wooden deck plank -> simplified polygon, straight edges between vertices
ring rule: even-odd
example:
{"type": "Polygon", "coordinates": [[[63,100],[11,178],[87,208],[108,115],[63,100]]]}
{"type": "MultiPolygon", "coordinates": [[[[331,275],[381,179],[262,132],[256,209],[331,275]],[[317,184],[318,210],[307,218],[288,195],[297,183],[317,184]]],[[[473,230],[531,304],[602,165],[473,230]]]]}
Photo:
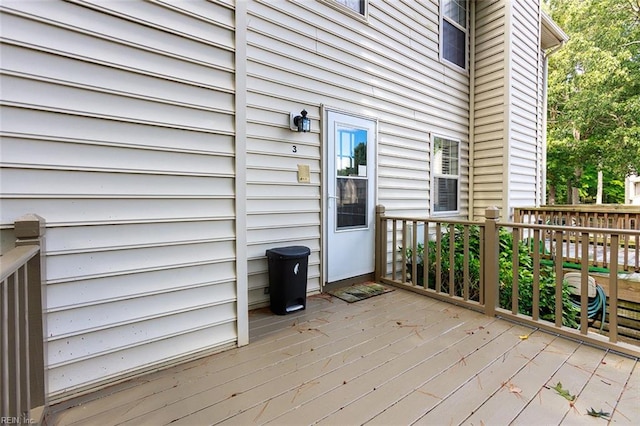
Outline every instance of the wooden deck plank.
{"type": "Polygon", "coordinates": [[[432,421],[437,418],[449,424],[458,424],[464,421],[469,416],[469,412],[476,412],[490,397],[495,397],[501,401],[501,408],[506,410],[514,406],[521,406],[522,389],[517,382],[512,382],[512,378],[530,363],[531,359],[536,357],[540,353],[554,340],[553,336],[539,332],[529,334],[529,338],[519,342],[503,355],[485,367],[474,376],[469,377],[467,382],[454,391],[446,398],[423,417],[419,423],[432,421]],[[465,410],[459,410],[460,401],[465,401],[465,410]]]}
{"type": "MultiPolygon", "coordinates": [[[[316,321],[332,311],[313,310],[314,305],[318,303],[314,297],[309,297],[308,302],[311,307],[306,315],[297,313],[284,317],[278,317],[280,321],[273,321],[274,316],[270,314],[264,315],[268,318],[272,317],[272,323],[277,324],[282,335],[279,339],[270,339],[237,349],[216,354],[216,360],[215,364],[208,366],[209,357],[171,367],[155,373],[148,374],[141,378],[133,379],[125,383],[132,384],[127,391],[121,389],[123,385],[119,385],[94,393],[94,397],[84,397],[77,400],[81,404],[82,409],[64,411],[58,418],[66,424],[82,423],[84,418],[84,412],[96,414],[103,412],[106,419],[113,419],[117,414],[113,410],[126,411],[133,407],[141,404],[145,398],[179,386],[181,381],[189,382],[205,375],[211,375],[229,366],[258,359],[265,354],[287,347],[300,340],[297,332],[292,330],[290,326],[298,322],[312,327],[316,321]],[[115,395],[107,399],[103,397],[112,393],[115,395]],[[283,326],[284,322],[288,322],[287,326],[283,326]]],[[[336,320],[343,320],[339,316],[336,320]]]]}
{"type": "MultiPolygon", "coordinates": [[[[261,406],[244,412],[230,419],[229,424],[245,424],[258,416],[261,421],[271,420],[284,412],[295,409],[300,405],[321,396],[321,401],[315,402],[327,406],[323,395],[329,392],[337,391],[342,392],[344,386],[354,381],[344,379],[353,376],[357,381],[360,376],[355,376],[353,371],[349,371],[349,365],[344,368],[328,372],[325,377],[321,377],[313,383],[313,391],[304,390],[304,395],[297,388],[266,402],[261,406]]],[[[386,352],[379,351],[379,361],[371,364],[374,371],[376,367],[388,361],[390,357],[396,357],[410,350],[416,346],[416,340],[432,338],[426,342],[419,342],[425,344],[441,344],[438,333],[444,333],[452,328],[459,327],[467,320],[465,313],[442,312],[449,317],[427,329],[419,330],[408,323],[398,324],[398,329],[404,328],[410,330],[410,334],[403,344],[385,348],[386,352]],[[403,348],[406,342],[408,347],[403,348]],[[438,338],[437,342],[432,340],[438,338]]],[[[474,318],[470,315],[472,323],[478,322],[477,324],[486,323],[487,319],[474,318]]],[[[275,423],[279,423],[282,419],[277,419],[275,423]]],[[[471,324],[467,322],[463,324],[471,324]]]]}
{"type": "MultiPolygon", "coordinates": [[[[310,398],[302,404],[279,417],[275,418],[274,422],[285,424],[295,422],[295,418],[303,418],[307,421],[313,423],[320,420],[350,404],[355,404],[362,409],[363,405],[359,400],[362,396],[374,391],[389,381],[411,369],[418,375],[420,368],[429,370],[428,361],[433,355],[441,352],[453,343],[465,339],[466,333],[462,327],[451,328],[455,321],[460,321],[459,317],[450,322],[446,321],[442,330],[421,329],[406,342],[411,345],[401,350],[397,347],[388,347],[380,351],[382,362],[370,364],[369,368],[366,372],[348,380],[340,380],[344,375],[344,369],[321,378],[321,383],[333,384],[325,394],[318,393],[314,398],[310,398]],[[437,333],[432,335],[433,330],[437,333]]],[[[464,324],[475,328],[487,325],[489,321],[485,320],[464,324]]],[[[356,420],[351,419],[350,424],[356,420]]]]}
{"type": "MultiPolygon", "coordinates": [[[[319,347],[334,343],[334,337],[330,338],[327,334],[334,330],[347,336],[358,333],[364,325],[373,318],[377,318],[376,307],[383,302],[378,302],[369,306],[342,310],[335,312],[326,309],[311,313],[308,318],[300,317],[276,317],[276,322],[280,323],[280,331],[264,344],[249,345],[229,352],[229,356],[217,355],[215,363],[209,363],[207,358],[201,361],[197,366],[175,377],[164,377],[157,381],[146,384],[119,395],[118,403],[109,410],[103,410],[101,416],[95,415],[95,421],[122,422],[137,418],[157,409],[213,387],[210,377],[215,377],[215,384],[218,386],[251,376],[255,372],[272,364],[271,356],[283,361],[313,347],[319,347]],[[358,320],[349,327],[344,327],[344,317],[345,311],[355,315],[358,320]],[[145,396],[151,393],[155,396],[152,402],[145,401],[145,396]],[[181,389],[183,383],[188,383],[188,390],[181,389]],[[322,312],[322,316],[316,316],[317,312],[322,312]],[[159,383],[164,385],[157,391],[159,383]],[[168,381],[168,385],[163,384],[168,381]]],[[[398,303],[409,301],[421,303],[414,298],[407,299],[401,294],[398,303]]],[[[238,391],[230,390],[229,395],[238,391]]],[[[340,335],[334,335],[336,340],[340,335]]]]}
{"type": "MultiPolygon", "coordinates": [[[[416,345],[415,328],[402,326],[420,321],[432,324],[433,329],[441,326],[443,314],[442,310],[429,312],[418,310],[414,312],[403,312],[401,316],[392,317],[391,321],[387,320],[379,327],[378,336],[360,347],[353,347],[329,356],[313,351],[317,361],[280,378],[277,383],[269,384],[268,392],[262,387],[242,395],[232,401],[225,401],[221,405],[209,407],[201,412],[184,419],[184,424],[195,423],[211,418],[218,419],[222,414],[223,420],[235,415],[230,422],[237,423],[250,422],[257,417],[262,421],[269,419],[270,409],[278,414],[295,408],[308,399],[337,387],[367,372],[372,368],[385,362],[390,355],[382,349],[389,349],[401,353],[412,349],[416,345]],[[269,394],[277,397],[269,399],[264,396],[269,394]],[[389,330],[386,334],[380,334],[383,329],[389,330]]],[[[456,319],[454,323],[460,323],[460,319],[456,319]]],[[[447,322],[445,327],[452,327],[447,322]]]]}
{"type": "MultiPolygon", "coordinates": [[[[174,421],[197,412],[191,422],[208,421],[220,421],[235,414],[242,409],[263,401],[266,396],[280,389],[284,392],[314,378],[316,368],[332,368],[332,365],[326,365],[324,360],[332,358],[346,364],[359,357],[362,352],[367,353],[371,346],[382,344],[389,345],[404,337],[394,334],[393,324],[399,319],[407,316],[406,307],[413,310],[408,315],[424,315],[427,311],[433,316],[437,315],[443,307],[430,303],[419,302],[412,304],[392,303],[392,297],[388,293],[389,300],[377,302],[370,311],[373,316],[363,321],[359,321],[364,315],[356,316],[349,327],[331,327],[331,323],[322,328],[320,337],[316,345],[304,345],[303,348],[290,349],[285,353],[276,353],[272,356],[263,356],[261,369],[254,366],[237,366],[227,371],[229,376],[244,374],[222,384],[209,384],[207,388],[198,388],[196,392],[176,393],[177,399],[167,401],[144,416],[150,421],[170,416],[174,421]],[[197,410],[191,410],[192,404],[202,404],[197,410]],[[194,402],[184,403],[190,397],[194,402]]],[[[316,333],[315,329],[302,329],[304,333],[316,333]]],[[[407,330],[403,335],[408,335],[411,331],[407,330]]]]}
{"type": "Polygon", "coordinates": [[[563,421],[563,425],[576,425],[583,424],[587,421],[600,420],[587,414],[588,410],[593,409],[598,412],[602,411],[612,413],[635,365],[636,361],[619,355],[614,353],[609,352],[600,364],[589,381],[577,397],[574,403],[574,409],[569,411],[563,421]]]}
{"type": "MultiPolygon", "coordinates": [[[[541,410],[544,409],[540,395],[540,391],[557,371],[581,344],[577,342],[560,338],[556,338],[536,356],[531,358],[525,367],[516,374],[478,409],[464,420],[464,424],[472,424],[499,425],[508,424],[529,404],[538,404],[541,410]],[[509,403],[505,404],[505,398],[509,403]]],[[[529,337],[529,339],[540,337],[545,333],[538,333],[529,337]]]]}
{"type": "MultiPolygon", "coordinates": [[[[640,399],[640,367],[635,360],[601,350],[475,312],[400,289],[381,296],[351,304],[324,295],[307,298],[307,310],[284,316],[275,316],[265,309],[250,314],[250,344],[143,376],[53,408],[52,425],[159,425],[173,423],[188,425],[213,424],[310,424],[316,422],[324,424],[440,424],[452,421],[461,424],[507,424],[515,417],[513,424],[557,424],[574,421],[569,402],[551,389],[559,381],[577,397],[576,408],[603,401],[613,406],[613,422],[638,424],[640,399]],[[517,386],[520,392],[510,392],[509,385],[517,386]]],[[[603,421],[592,417],[575,415],[576,422],[603,421]]]]}
{"type": "Polygon", "coordinates": [[[446,367],[437,369],[431,373],[430,377],[422,386],[382,413],[371,420],[370,424],[411,424],[421,419],[425,422],[436,421],[448,423],[442,418],[425,417],[432,409],[441,403],[491,362],[501,358],[519,342],[519,335],[528,334],[530,329],[504,322],[506,327],[502,332],[496,333],[492,331],[488,334],[483,330],[478,331],[477,335],[483,337],[485,341],[479,342],[469,341],[470,345],[462,348],[456,348],[455,352],[449,356],[449,362],[446,367]]]}
{"type": "MultiPolygon", "coordinates": [[[[428,347],[429,351],[422,354],[418,361],[413,363],[407,362],[402,372],[381,383],[365,383],[362,394],[349,403],[348,399],[342,399],[340,394],[335,396],[338,407],[333,413],[329,412],[324,413],[325,418],[321,419],[320,424],[363,424],[382,412],[387,407],[394,404],[424,384],[426,380],[451,364],[452,360],[458,360],[460,352],[465,346],[482,344],[486,337],[486,331],[493,332],[504,331],[501,326],[499,330],[491,321],[483,321],[479,318],[465,323],[462,327],[451,330],[428,347]],[[485,334],[471,332],[471,330],[485,330],[485,334]]],[[[322,403],[326,402],[323,397],[322,403]]],[[[374,377],[379,378],[376,373],[374,377]]]]}
{"type": "Polygon", "coordinates": [[[622,424],[636,425],[640,423],[640,363],[636,359],[634,367],[627,382],[624,387],[623,393],[620,398],[618,404],[612,412],[611,423],[622,424]]]}
{"type": "Polygon", "coordinates": [[[514,421],[513,425],[529,425],[534,418],[541,424],[560,424],[572,407],[572,403],[559,394],[553,388],[560,382],[562,389],[568,390],[571,395],[578,395],[591,378],[593,374],[600,364],[606,352],[600,349],[585,345],[581,345],[576,350],[549,380],[539,393],[538,397],[530,402],[514,421]]]}

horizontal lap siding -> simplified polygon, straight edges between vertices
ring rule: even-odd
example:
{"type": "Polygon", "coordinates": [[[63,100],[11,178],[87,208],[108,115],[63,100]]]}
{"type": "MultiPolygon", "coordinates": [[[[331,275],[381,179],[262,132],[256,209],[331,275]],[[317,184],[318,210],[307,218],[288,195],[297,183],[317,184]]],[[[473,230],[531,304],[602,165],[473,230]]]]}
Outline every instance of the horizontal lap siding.
{"type": "MultiPolygon", "coordinates": [[[[392,213],[424,215],[429,207],[429,178],[430,132],[463,140],[462,171],[468,168],[468,77],[443,66],[438,59],[438,2],[392,2],[370,1],[368,22],[362,20],[330,1],[309,2],[305,1],[281,2],[251,1],[248,6],[248,125],[247,152],[249,268],[250,305],[258,305],[267,301],[263,290],[268,284],[264,249],[281,245],[302,244],[310,246],[309,290],[319,289],[320,271],[323,146],[321,105],[378,119],[378,201],[392,213]],[[312,132],[303,134],[289,131],[289,112],[300,112],[304,107],[312,120],[312,132]],[[311,179],[310,184],[298,184],[296,172],[298,164],[310,165],[311,179]]],[[[463,171],[462,184],[463,209],[468,205],[468,175],[463,171]]]]}
{"type": "Polygon", "coordinates": [[[476,3],[476,16],[475,65],[475,77],[474,86],[475,96],[474,111],[475,115],[474,140],[474,217],[483,217],[486,208],[490,206],[502,206],[505,185],[503,172],[505,165],[505,124],[506,116],[505,93],[506,88],[504,55],[506,54],[505,37],[505,1],[483,1],[476,3]]]}
{"type": "Polygon", "coordinates": [[[509,195],[510,207],[529,206],[536,205],[537,195],[540,190],[539,162],[541,161],[539,151],[539,125],[538,118],[541,113],[538,108],[539,104],[538,94],[541,90],[538,85],[539,55],[539,29],[538,2],[529,0],[520,0],[515,3],[513,8],[512,63],[512,104],[511,125],[509,195]]]}
{"type": "Polygon", "coordinates": [[[52,398],[62,398],[76,391],[204,351],[216,350],[236,341],[234,110],[234,15],[232,7],[216,2],[183,2],[164,5],[142,2],[14,2],[3,2],[2,25],[2,206],[0,226],[8,230],[16,218],[31,211],[47,219],[47,326],[49,389],[52,398]]]}

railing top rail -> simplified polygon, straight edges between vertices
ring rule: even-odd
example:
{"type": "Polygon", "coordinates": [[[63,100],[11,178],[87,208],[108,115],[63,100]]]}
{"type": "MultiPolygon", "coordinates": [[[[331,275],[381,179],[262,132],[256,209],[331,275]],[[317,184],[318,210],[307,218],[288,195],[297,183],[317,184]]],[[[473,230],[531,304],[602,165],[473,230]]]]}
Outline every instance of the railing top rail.
{"type": "Polygon", "coordinates": [[[14,273],[25,264],[39,252],[41,246],[35,245],[25,245],[16,247],[0,257],[0,281],[4,281],[8,277],[14,273]]]}
{"type": "Polygon", "coordinates": [[[531,207],[517,207],[513,210],[537,212],[551,212],[555,211],[560,212],[585,213],[630,213],[636,213],[640,214],[640,206],[634,205],[617,205],[619,204],[601,205],[588,204],[586,205],[570,205],[531,207]]]}
{"type": "Polygon", "coordinates": [[[528,223],[499,222],[496,226],[503,227],[529,229],[536,229],[550,231],[560,231],[583,232],[590,233],[624,235],[636,236],[640,235],[640,230],[613,228],[585,227],[566,225],[548,225],[528,223]]]}
{"type": "Polygon", "coordinates": [[[441,223],[459,225],[474,225],[483,226],[485,222],[481,221],[467,221],[463,220],[438,218],[428,217],[417,217],[395,216],[391,216],[386,214],[381,216],[382,218],[392,220],[403,220],[409,222],[414,222],[412,221],[420,222],[437,223],[441,223]]]}

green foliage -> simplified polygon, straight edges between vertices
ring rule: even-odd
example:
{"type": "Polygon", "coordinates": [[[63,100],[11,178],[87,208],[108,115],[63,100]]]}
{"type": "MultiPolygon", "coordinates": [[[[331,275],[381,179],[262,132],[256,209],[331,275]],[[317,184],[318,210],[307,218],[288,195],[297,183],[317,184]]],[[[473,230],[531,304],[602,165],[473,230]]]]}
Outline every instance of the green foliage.
{"type": "MultiPolygon", "coordinates": [[[[500,291],[499,295],[501,308],[512,309],[513,274],[514,270],[513,261],[513,235],[501,227],[500,236],[499,269],[500,291]]],[[[533,284],[534,280],[533,269],[533,261],[526,243],[520,242],[518,246],[518,312],[527,315],[531,315],[533,306],[533,284]]],[[[541,265],[539,280],[539,312],[540,318],[549,321],[555,321],[556,278],[555,271],[549,266],[541,265]]],[[[562,296],[563,310],[563,325],[574,328],[578,327],[579,310],[571,302],[571,294],[567,283],[563,282],[562,296]]]]}
{"type": "Polygon", "coordinates": [[[625,176],[640,171],[640,68],[640,16],[632,1],[608,0],[548,0],[548,6],[553,19],[563,28],[570,38],[566,45],[549,58],[548,99],[548,190],[554,190],[557,202],[565,199],[567,188],[571,186],[579,188],[584,201],[591,201],[596,192],[591,178],[597,175],[598,167],[604,171],[604,191],[609,197],[608,202],[620,202],[619,187],[625,176]],[[584,172],[588,168],[596,171],[584,172]]]}
{"type": "MultiPolygon", "coordinates": [[[[476,226],[469,226],[469,252],[465,255],[464,247],[464,227],[458,224],[454,228],[454,295],[463,297],[464,261],[466,255],[469,265],[469,299],[479,301],[480,265],[480,228],[476,226]]],[[[511,233],[501,227],[499,235],[499,279],[500,283],[499,304],[503,309],[511,309],[513,277],[513,238],[511,233]]],[[[526,243],[519,242],[518,249],[519,268],[518,285],[519,295],[518,309],[521,314],[531,315],[533,300],[533,261],[526,243]]],[[[550,321],[555,321],[555,271],[547,266],[540,266],[540,289],[539,312],[540,318],[550,321]]],[[[450,258],[449,235],[445,232],[442,237],[440,253],[440,268],[441,292],[449,293],[450,258]]],[[[579,310],[571,302],[571,295],[567,283],[563,281],[563,325],[574,328],[578,327],[579,310]]],[[[428,256],[428,288],[435,289],[437,268],[436,260],[437,246],[436,241],[429,241],[427,246],[428,256]]],[[[424,245],[419,243],[416,250],[417,266],[417,285],[424,286],[423,267],[425,255],[424,245]]],[[[409,278],[412,272],[412,249],[405,250],[409,278]]]]}
{"type": "MultiPolygon", "coordinates": [[[[469,299],[474,300],[479,300],[480,264],[480,234],[478,226],[471,226],[469,233],[469,299]]],[[[457,224],[454,228],[454,295],[463,297],[464,269],[464,227],[457,224]]],[[[450,251],[448,238],[448,234],[444,233],[442,238],[440,254],[441,262],[441,271],[440,275],[442,292],[449,292],[450,251]]],[[[436,263],[437,241],[428,241],[428,288],[435,289],[436,284],[436,263]]],[[[419,242],[417,250],[418,275],[417,280],[418,285],[424,285],[423,273],[424,251],[424,245],[419,242]]],[[[412,250],[410,247],[407,251],[407,271],[411,274],[412,250]]]]}

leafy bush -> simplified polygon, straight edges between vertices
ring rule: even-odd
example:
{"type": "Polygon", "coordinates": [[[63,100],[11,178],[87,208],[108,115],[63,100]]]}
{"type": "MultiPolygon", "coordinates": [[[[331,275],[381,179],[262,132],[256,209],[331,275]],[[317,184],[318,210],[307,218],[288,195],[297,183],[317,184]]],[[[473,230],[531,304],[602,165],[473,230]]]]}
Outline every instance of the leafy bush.
{"type": "MultiPolygon", "coordinates": [[[[499,296],[499,304],[501,308],[512,309],[513,264],[512,260],[513,252],[513,235],[505,229],[500,229],[499,274],[500,287],[499,296]]],[[[532,315],[533,293],[533,261],[526,243],[520,242],[518,248],[519,269],[518,282],[518,311],[523,314],[532,315]]],[[[555,321],[555,308],[556,276],[555,271],[551,266],[541,265],[539,281],[540,296],[539,305],[539,318],[549,321],[555,321]]],[[[562,297],[563,311],[563,325],[574,328],[578,328],[579,309],[571,301],[571,293],[567,282],[563,281],[562,297]]]]}
{"type": "MultiPolygon", "coordinates": [[[[469,299],[479,301],[480,263],[480,234],[478,226],[471,226],[469,234],[469,299]]],[[[454,228],[454,295],[462,297],[463,293],[464,273],[464,227],[457,224],[454,228]]],[[[440,255],[441,265],[440,275],[442,292],[449,293],[450,252],[448,234],[444,233],[442,238],[440,255]]],[[[436,259],[437,245],[436,241],[428,241],[428,288],[435,289],[436,281],[436,259]]],[[[416,283],[420,286],[424,285],[423,273],[424,251],[424,245],[420,242],[417,247],[417,262],[418,266],[416,283]]],[[[409,276],[412,272],[412,248],[407,249],[407,269],[409,276]]]]}
{"type": "MultiPolygon", "coordinates": [[[[464,227],[457,224],[454,228],[454,295],[462,297],[464,277],[464,258],[468,255],[470,300],[479,300],[480,264],[480,228],[474,225],[469,227],[469,252],[464,254],[464,227]]],[[[499,279],[500,283],[499,304],[501,308],[511,310],[511,303],[513,276],[513,238],[510,232],[501,228],[499,232],[499,279]]],[[[526,243],[520,242],[518,247],[519,269],[519,296],[518,311],[522,314],[531,315],[533,294],[533,261],[526,243]]],[[[555,321],[555,272],[553,268],[542,265],[540,269],[540,291],[539,312],[540,318],[550,321],[555,321]]],[[[441,291],[449,294],[450,251],[448,233],[444,232],[442,237],[441,252],[441,291]]],[[[563,325],[574,328],[578,326],[579,310],[572,304],[568,284],[563,281],[563,325]]],[[[436,253],[437,245],[435,241],[428,241],[428,288],[435,289],[436,277],[436,253]]],[[[424,245],[420,242],[417,246],[417,274],[416,285],[424,286],[423,272],[424,245]]],[[[410,277],[412,271],[412,248],[405,251],[407,272],[410,277]]]]}

